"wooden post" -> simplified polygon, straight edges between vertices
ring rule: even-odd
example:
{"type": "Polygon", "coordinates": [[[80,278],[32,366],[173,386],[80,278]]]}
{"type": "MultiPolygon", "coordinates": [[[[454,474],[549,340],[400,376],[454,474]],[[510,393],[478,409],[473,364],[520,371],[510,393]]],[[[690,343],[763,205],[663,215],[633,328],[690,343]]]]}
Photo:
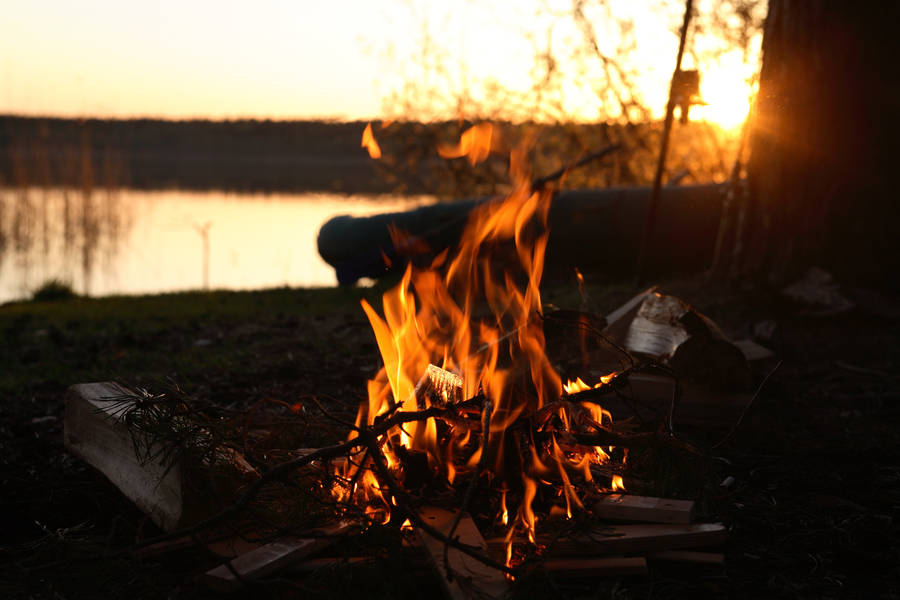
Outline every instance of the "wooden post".
{"type": "Polygon", "coordinates": [[[661,188],[674,113],[674,109],[676,104],[674,95],[677,77],[681,70],[681,65],[686,39],[687,32],[691,17],[693,0],[686,0],[685,10],[675,68],[670,84],[669,97],[667,105],[659,156],[655,173],[649,206],[642,236],[642,240],[638,257],[636,273],[636,286],[643,282],[645,265],[657,213],[661,188]]]}

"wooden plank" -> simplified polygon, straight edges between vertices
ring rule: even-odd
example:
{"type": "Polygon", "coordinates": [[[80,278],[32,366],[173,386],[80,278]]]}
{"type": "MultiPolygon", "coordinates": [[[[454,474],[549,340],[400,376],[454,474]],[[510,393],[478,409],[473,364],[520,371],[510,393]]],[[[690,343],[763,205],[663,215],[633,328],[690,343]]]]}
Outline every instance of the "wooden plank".
{"type": "MultiPolygon", "coordinates": [[[[501,598],[509,591],[509,585],[504,574],[451,547],[447,553],[448,561],[453,577],[449,580],[444,560],[445,544],[416,528],[417,537],[428,552],[433,566],[438,572],[446,597],[452,600],[459,600],[473,598],[501,598]]],[[[476,525],[468,515],[463,515],[454,534],[461,543],[481,549],[487,556],[487,545],[476,525]]],[[[434,507],[423,507],[420,512],[421,518],[442,533],[448,534],[457,513],[434,507]]]]}
{"type": "Polygon", "coordinates": [[[677,523],[686,524],[691,522],[694,508],[694,501],[679,500],[623,494],[609,494],[593,505],[593,514],[599,518],[613,520],[642,521],[656,523],[677,523]]]}
{"type": "Polygon", "coordinates": [[[184,536],[161,542],[140,548],[132,552],[132,556],[145,559],[193,549],[199,546],[204,546],[211,551],[221,556],[234,557],[259,547],[260,543],[247,541],[230,533],[216,533],[212,535],[205,533],[194,536],[184,536]]]}
{"type": "Polygon", "coordinates": [[[557,577],[575,578],[594,577],[607,577],[641,575],[647,576],[647,565],[644,557],[616,557],[614,558],[596,558],[548,559],[543,564],[543,568],[557,577]]]}
{"type": "Polygon", "coordinates": [[[720,565],[724,565],[724,553],[719,553],[677,550],[647,554],[646,558],[652,561],[675,562],[689,564],[720,565]]]}
{"type": "Polygon", "coordinates": [[[643,524],[641,525],[622,525],[611,528],[599,529],[592,532],[559,540],[551,550],[554,556],[585,556],[609,554],[635,554],[719,545],[727,540],[727,531],[722,524],[643,524]]]}
{"type": "Polygon", "coordinates": [[[328,557],[309,559],[304,560],[288,567],[289,572],[308,573],[322,569],[343,568],[352,566],[367,565],[374,564],[376,560],[375,557],[367,556],[357,556],[355,557],[328,557]]]}
{"type": "Polygon", "coordinates": [[[165,465],[154,461],[145,461],[136,455],[132,434],[121,420],[122,413],[129,409],[135,394],[115,381],[72,385],[67,391],[65,398],[64,443],[67,450],[101,472],[127,497],[165,531],[169,532],[209,515],[230,502],[235,491],[250,479],[258,476],[238,452],[227,448],[218,453],[214,463],[187,471],[184,464],[165,465]]]}
{"type": "Polygon", "coordinates": [[[334,543],[342,533],[346,533],[350,526],[349,522],[340,522],[319,530],[321,537],[298,538],[283,538],[261,546],[207,572],[204,577],[206,584],[214,590],[225,593],[232,592],[243,586],[243,580],[252,580],[262,578],[304,558],[334,543]]]}

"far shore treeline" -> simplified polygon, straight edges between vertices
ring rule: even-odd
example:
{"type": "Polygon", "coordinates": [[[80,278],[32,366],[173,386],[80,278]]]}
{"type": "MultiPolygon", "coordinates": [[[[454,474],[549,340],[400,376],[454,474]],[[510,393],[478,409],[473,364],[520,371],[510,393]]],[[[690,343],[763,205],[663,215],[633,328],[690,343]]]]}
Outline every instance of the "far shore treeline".
{"type": "MultiPolygon", "coordinates": [[[[374,131],[385,152],[382,159],[374,162],[359,142],[366,122],[238,120],[228,121],[134,119],[130,120],[0,116],[0,186],[23,187],[73,186],[83,188],[105,187],[209,189],[241,191],[436,194],[443,197],[481,195],[502,192],[507,169],[503,152],[473,170],[464,159],[448,161],[439,158],[435,149],[441,143],[453,143],[470,123],[455,120],[437,123],[395,122],[384,126],[377,122],[374,131]]],[[[499,123],[498,132],[510,144],[539,129],[531,156],[535,175],[550,173],[575,161],[579,156],[615,142],[625,148],[601,166],[579,170],[566,177],[566,187],[604,187],[612,185],[644,185],[649,183],[655,163],[659,124],[589,124],[561,123],[545,125],[499,123]]],[[[670,173],[687,183],[725,179],[733,155],[733,138],[705,122],[679,126],[670,156],[670,173]]]]}

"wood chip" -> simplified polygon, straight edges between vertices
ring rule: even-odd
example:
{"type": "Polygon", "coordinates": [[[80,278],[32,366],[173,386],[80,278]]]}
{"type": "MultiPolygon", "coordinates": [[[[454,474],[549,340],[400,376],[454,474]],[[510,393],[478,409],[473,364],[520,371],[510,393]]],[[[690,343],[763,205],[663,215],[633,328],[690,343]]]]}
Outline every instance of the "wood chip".
{"type": "Polygon", "coordinates": [[[743,339],[732,342],[743,354],[748,363],[751,363],[766,360],[774,357],[775,355],[771,350],[749,339],[743,339]]]}

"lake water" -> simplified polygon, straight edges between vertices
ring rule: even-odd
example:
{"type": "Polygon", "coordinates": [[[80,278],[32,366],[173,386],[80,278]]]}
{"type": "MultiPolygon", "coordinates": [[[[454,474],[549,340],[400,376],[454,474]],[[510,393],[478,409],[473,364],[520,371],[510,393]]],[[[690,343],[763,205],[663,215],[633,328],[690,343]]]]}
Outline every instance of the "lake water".
{"type": "Polygon", "coordinates": [[[75,190],[30,188],[26,189],[0,189],[0,302],[26,297],[47,280],[56,279],[69,283],[77,292],[89,295],[138,294],[209,288],[218,289],[251,289],[280,286],[315,287],[336,285],[334,271],[318,255],[315,238],[322,223],[339,214],[363,215],[411,208],[434,201],[434,197],[348,196],[327,193],[259,194],[206,191],[75,190]]]}

